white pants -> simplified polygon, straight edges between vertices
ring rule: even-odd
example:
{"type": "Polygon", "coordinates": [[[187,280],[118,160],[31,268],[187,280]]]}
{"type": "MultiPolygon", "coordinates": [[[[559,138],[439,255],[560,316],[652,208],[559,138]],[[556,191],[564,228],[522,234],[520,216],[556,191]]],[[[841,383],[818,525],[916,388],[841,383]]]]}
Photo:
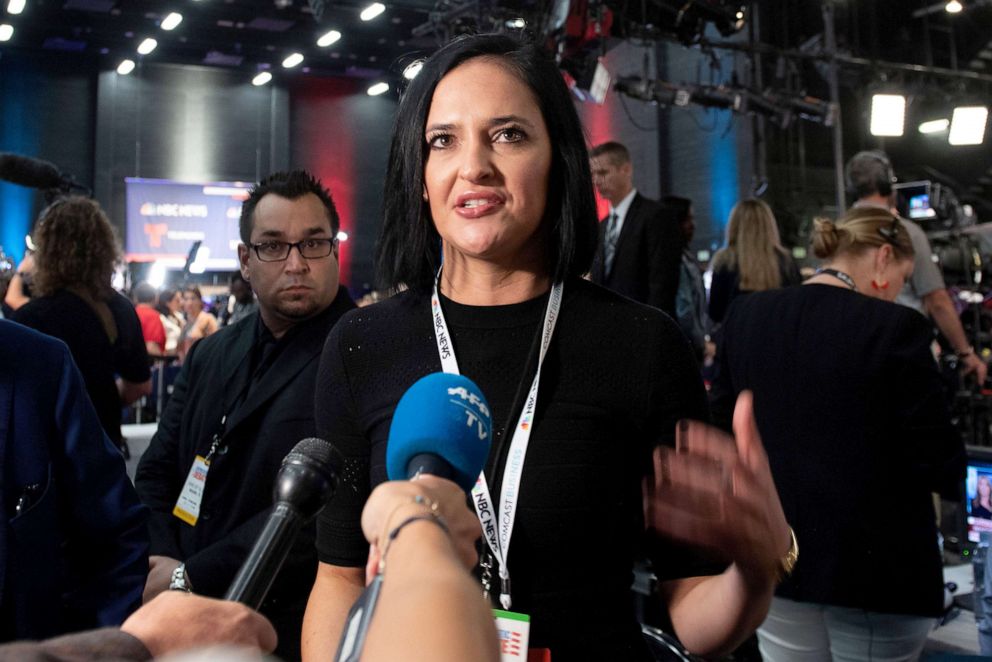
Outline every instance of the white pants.
{"type": "Polygon", "coordinates": [[[801,602],[775,597],[766,619],[758,630],[759,648],[765,662],[894,662],[918,660],[929,633],[937,623],[935,618],[872,612],[864,610],[801,602]]]}

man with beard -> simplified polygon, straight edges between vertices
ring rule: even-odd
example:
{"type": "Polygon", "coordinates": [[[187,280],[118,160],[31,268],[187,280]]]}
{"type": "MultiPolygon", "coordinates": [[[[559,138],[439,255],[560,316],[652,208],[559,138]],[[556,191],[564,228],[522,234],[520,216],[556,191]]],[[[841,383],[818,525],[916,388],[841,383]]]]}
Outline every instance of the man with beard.
{"type": "MultiPolygon", "coordinates": [[[[245,323],[229,326],[193,345],[187,357],[157,431],[137,470],[136,486],[143,501],[152,509],[150,570],[144,597],[146,601],[168,588],[216,597],[224,594],[264,526],[272,505],[273,482],[282,460],[296,442],[315,433],[313,409],[316,372],[323,343],[333,324],[354,304],[339,282],[337,234],[340,222],[328,191],[307,172],[274,173],[256,185],[243,205],[240,223],[241,243],[238,250],[242,274],[257,296],[259,308],[245,323]]],[[[286,660],[298,659],[301,624],[307,596],[317,569],[313,524],[301,533],[260,612],[271,620],[280,637],[276,654],[286,660]]]]}

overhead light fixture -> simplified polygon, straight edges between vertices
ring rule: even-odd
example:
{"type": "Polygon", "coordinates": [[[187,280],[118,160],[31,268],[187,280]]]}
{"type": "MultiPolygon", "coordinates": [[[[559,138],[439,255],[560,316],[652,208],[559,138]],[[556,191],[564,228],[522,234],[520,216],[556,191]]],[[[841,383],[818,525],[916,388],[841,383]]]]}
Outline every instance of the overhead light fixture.
{"type": "Polygon", "coordinates": [[[128,75],[134,70],[135,66],[135,62],[130,59],[125,59],[118,65],[117,69],[117,73],[121,75],[128,75]]]}
{"type": "Polygon", "coordinates": [[[255,86],[260,86],[264,85],[268,83],[272,80],[272,74],[267,71],[263,71],[256,75],[252,80],[252,84],[255,86]]]}
{"type": "Polygon", "coordinates": [[[0,24],[0,42],[4,42],[8,41],[12,38],[14,31],[13,25],[7,24],[0,24]]]}
{"type": "Polygon", "coordinates": [[[360,14],[361,21],[369,21],[377,17],[385,11],[385,5],[379,2],[375,2],[366,7],[360,14]]]}
{"type": "Polygon", "coordinates": [[[141,55],[147,55],[156,49],[157,45],[157,41],[153,38],[147,38],[140,43],[136,51],[141,55]]]}
{"type": "Polygon", "coordinates": [[[951,145],[961,146],[966,145],[978,145],[983,144],[988,115],[988,108],[983,106],[973,106],[969,107],[956,107],[953,112],[948,140],[951,145]]]}
{"type": "Polygon", "coordinates": [[[320,47],[327,47],[339,41],[342,35],[338,30],[334,30],[332,29],[320,37],[317,41],[317,45],[320,47]]]}
{"type": "Polygon", "coordinates": [[[903,135],[904,131],[906,100],[904,95],[882,94],[876,94],[872,96],[871,107],[870,133],[875,136],[897,137],[903,135]]]}
{"type": "Polygon", "coordinates": [[[377,96],[383,94],[389,90],[389,84],[385,82],[379,82],[370,86],[367,90],[367,94],[370,96],[377,96]]]}
{"type": "Polygon", "coordinates": [[[404,79],[412,80],[419,74],[422,69],[424,64],[423,60],[417,60],[406,66],[403,72],[404,79]]]}
{"type": "Polygon", "coordinates": [[[166,31],[170,31],[176,28],[183,20],[183,16],[179,13],[175,12],[171,12],[163,19],[160,25],[161,29],[166,31]]]}
{"type": "Polygon", "coordinates": [[[292,68],[298,65],[304,61],[304,56],[300,53],[296,52],[288,56],[283,60],[282,65],[285,68],[292,68]]]}
{"type": "Polygon", "coordinates": [[[940,119],[924,122],[919,125],[918,129],[921,134],[932,134],[944,132],[950,127],[950,120],[946,119],[940,119]]]}
{"type": "Polygon", "coordinates": [[[26,0],[9,0],[7,7],[7,12],[13,15],[17,15],[22,13],[24,9],[26,4],[26,0]]]}
{"type": "Polygon", "coordinates": [[[944,8],[947,13],[956,14],[961,12],[964,8],[961,2],[957,0],[950,0],[945,6],[944,8]]]}

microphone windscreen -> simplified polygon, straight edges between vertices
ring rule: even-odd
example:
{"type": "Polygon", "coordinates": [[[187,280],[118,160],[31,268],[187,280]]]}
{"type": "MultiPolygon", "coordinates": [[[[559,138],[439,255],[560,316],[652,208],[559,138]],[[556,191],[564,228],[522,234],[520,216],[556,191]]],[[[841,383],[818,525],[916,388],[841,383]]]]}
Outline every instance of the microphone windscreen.
{"type": "Polygon", "coordinates": [[[6,181],[28,187],[44,189],[57,188],[63,184],[63,178],[58,168],[52,163],[44,160],[8,153],[0,153],[0,180],[6,181]]]}
{"type": "Polygon", "coordinates": [[[325,440],[319,438],[311,437],[299,441],[285,457],[282,463],[299,462],[307,463],[334,473],[339,473],[344,461],[339,451],[331,444],[325,440]]]}
{"type": "Polygon", "coordinates": [[[387,473],[391,480],[406,480],[408,463],[416,456],[424,454],[435,455],[447,461],[456,475],[452,478],[466,493],[472,489],[487,460],[492,440],[492,424],[489,406],[480,388],[471,380],[461,375],[439,372],[425,376],[413,384],[402,396],[393,415],[386,452],[387,473]]]}

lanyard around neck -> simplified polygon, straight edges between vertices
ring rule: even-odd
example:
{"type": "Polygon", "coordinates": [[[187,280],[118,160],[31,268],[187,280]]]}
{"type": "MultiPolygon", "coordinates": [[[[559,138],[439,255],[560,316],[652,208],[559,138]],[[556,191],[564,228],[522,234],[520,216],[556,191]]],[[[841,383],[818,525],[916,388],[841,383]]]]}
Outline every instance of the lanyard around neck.
{"type": "MultiPolygon", "coordinates": [[[[510,595],[510,578],[507,561],[519,495],[519,490],[524,462],[531,433],[539,386],[542,365],[551,341],[562,303],[563,283],[555,283],[552,288],[544,318],[538,363],[531,387],[514,430],[508,454],[500,493],[499,510],[494,509],[491,495],[484,471],[480,475],[471,493],[487,544],[498,562],[501,585],[500,601],[504,609],[510,609],[512,603],[510,595]]],[[[436,341],[443,371],[447,373],[460,374],[451,339],[441,305],[438,284],[440,273],[435,281],[431,302],[436,341]]]]}

